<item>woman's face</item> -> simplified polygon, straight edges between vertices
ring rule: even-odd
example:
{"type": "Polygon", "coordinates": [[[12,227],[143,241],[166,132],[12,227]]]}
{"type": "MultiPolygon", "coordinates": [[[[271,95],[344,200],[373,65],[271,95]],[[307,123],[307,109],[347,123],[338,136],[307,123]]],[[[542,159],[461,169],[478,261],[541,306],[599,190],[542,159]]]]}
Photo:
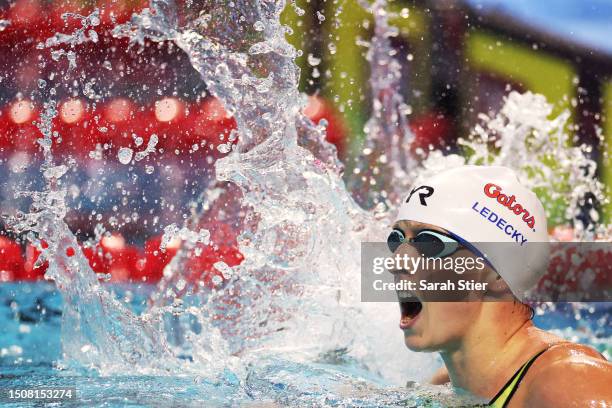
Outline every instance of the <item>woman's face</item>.
{"type": "MultiPolygon", "coordinates": [[[[449,301],[426,301],[424,292],[418,290],[410,292],[398,291],[398,297],[401,315],[399,328],[403,331],[407,347],[415,351],[441,351],[450,350],[457,347],[479,316],[483,302],[449,301]]],[[[445,282],[447,277],[454,278],[443,274],[455,274],[454,271],[434,270],[430,269],[424,270],[417,269],[414,275],[409,275],[405,272],[399,271],[394,272],[396,281],[404,279],[417,281],[422,280],[445,282]]],[[[415,237],[421,230],[431,230],[443,233],[447,233],[443,229],[427,224],[410,221],[398,221],[393,228],[401,230],[407,239],[415,237]]],[[[406,255],[413,257],[420,256],[413,244],[406,242],[398,247],[394,254],[406,255]]],[[[468,249],[461,247],[449,257],[476,257],[468,249]]],[[[426,298],[431,300],[431,296],[426,298]]]]}

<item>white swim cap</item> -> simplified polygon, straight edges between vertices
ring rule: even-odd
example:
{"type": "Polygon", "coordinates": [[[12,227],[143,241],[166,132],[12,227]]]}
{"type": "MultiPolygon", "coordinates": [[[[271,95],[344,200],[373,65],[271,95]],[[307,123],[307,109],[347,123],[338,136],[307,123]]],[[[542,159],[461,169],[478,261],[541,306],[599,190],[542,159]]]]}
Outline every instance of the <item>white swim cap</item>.
{"type": "Polygon", "coordinates": [[[443,171],[414,186],[400,207],[397,220],[410,220],[434,225],[442,228],[470,243],[483,254],[504,280],[516,297],[522,299],[526,291],[532,288],[545,272],[548,260],[548,236],[545,210],[534,192],[521,185],[515,172],[509,168],[498,166],[479,166],[467,165],[443,171]],[[490,243],[508,243],[502,245],[490,243]]]}

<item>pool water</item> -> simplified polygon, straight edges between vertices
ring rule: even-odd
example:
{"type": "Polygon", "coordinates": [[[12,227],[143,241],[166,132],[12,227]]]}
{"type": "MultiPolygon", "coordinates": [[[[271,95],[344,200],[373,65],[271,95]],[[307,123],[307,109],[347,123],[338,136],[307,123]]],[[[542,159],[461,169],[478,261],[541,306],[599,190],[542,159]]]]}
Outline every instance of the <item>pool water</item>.
{"type": "MultiPolygon", "coordinates": [[[[465,397],[456,397],[450,388],[414,385],[408,388],[393,385],[365,369],[357,362],[343,355],[343,350],[335,350],[309,362],[286,353],[262,353],[256,358],[243,359],[245,366],[238,372],[229,368],[213,380],[192,374],[178,375],[123,375],[102,376],[96,370],[74,365],[62,358],[61,330],[62,298],[53,285],[45,282],[0,285],[0,323],[4,329],[0,340],[0,388],[35,387],[76,387],[77,399],[61,406],[137,407],[144,406],[172,406],[179,407],[202,406],[356,406],[368,407],[389,406],[420,406],[438,407],[466,405],[465,397]]],[[[608,357],[611,349],[609,315],[612,306],[608,303],[575,306],[560,304],[535,318],[538,325],[555,331],[567,338],[592,344],[608,357]]],[[[130,308],[138,313],[144,309],[151,286],[117,286],[106,286],[120,298],[129,299],[130,308]]],[[[24,403],[15,403],[10,406],[29,406],[24,403]]]]}

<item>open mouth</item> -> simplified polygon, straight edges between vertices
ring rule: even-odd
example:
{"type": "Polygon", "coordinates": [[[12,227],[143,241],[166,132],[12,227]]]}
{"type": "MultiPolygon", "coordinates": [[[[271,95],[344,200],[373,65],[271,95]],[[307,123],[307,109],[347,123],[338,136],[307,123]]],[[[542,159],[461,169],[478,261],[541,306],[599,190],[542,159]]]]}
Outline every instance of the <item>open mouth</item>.
{"type": "Polygon", "coordinates": [[[419,315],[422,310],[422,303],[415,297],[405,297],[399,296],[399,302],[401,315],[400,324],[400,329],[407,329],[411,327],[417,319],[419,315]]]}

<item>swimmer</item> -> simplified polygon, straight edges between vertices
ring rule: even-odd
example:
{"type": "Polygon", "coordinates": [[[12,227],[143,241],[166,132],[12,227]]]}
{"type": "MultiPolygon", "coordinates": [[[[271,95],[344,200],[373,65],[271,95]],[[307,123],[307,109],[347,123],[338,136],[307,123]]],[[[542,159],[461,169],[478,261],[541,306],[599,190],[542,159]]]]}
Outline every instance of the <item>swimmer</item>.
{"type": "Polygon", "coordinates": [[[401,314],[400,328],[403,332],[406,346],[413,351],[439,352],[445,365],[430,380],[435,384],[451,383],[453,387],[482,398],[491,407],[597,407],[612,406],[612,364],[591,347],[570,342],[534,326],[532,308],[517,299],[538,282],[546,268],[548,252],[545,248],[548,240],[545,210],[535,194],[520,184],[514,172],[508,168],[488,166],[464,166],[442,172],[415,186],[402,204],[388,241],[391,252],[416,256],[419,242],[435,243],[427,257],[482,256],[487,260],[481,279],[487,282],[492,298],[505,293],[510,297],[488,301],[428,302],[419,297],[419,292],[399,293],[401,314]],[[478,249],[486,242],[503,243],[498,251],[488,249],[486,255],[478,249]]]}

